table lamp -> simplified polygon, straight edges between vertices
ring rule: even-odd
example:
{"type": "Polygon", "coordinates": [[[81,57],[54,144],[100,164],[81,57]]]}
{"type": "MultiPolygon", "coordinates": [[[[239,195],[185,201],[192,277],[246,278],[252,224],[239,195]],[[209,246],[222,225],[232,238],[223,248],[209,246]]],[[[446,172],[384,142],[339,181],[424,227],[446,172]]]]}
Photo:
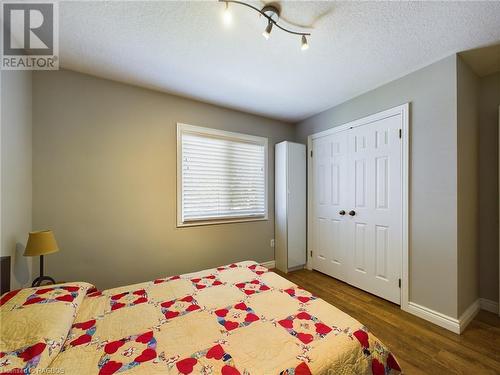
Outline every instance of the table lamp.
{"type": "Polygon", "coordinates": [[[25,251],[23,255],[26,256],[40,256],[40,276],[35,279],[32,284],[32,287],[40,286],[43,281],[50,281],[55,285],[55,280],[48,276],[44,276],[44,255],[53,253],[59,251],[59,249],[53,233],[50,229],[41,231],[30,232],[25,251]]]}

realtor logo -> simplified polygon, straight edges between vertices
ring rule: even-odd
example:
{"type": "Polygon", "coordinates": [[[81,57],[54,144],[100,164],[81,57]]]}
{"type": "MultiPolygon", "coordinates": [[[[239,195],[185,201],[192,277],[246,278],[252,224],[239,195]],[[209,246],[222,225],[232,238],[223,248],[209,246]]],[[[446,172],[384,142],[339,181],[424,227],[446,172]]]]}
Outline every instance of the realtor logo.
{"type": "Polygon", "coordinates": [[[58,56],[58,4],[54,2],[35,2],[31,3],[10,1],[12,2],[2,2],[2,16],[3,26],[2,51],[1,68],[5,70],[55,70],[59,69],[58,56]]]}

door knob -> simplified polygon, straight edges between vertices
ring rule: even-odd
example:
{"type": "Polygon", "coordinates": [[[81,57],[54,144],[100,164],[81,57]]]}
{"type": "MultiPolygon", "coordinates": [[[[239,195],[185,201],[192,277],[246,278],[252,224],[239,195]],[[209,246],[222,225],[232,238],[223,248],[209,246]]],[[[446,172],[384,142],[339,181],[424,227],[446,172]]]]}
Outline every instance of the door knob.
{"type": "Polygon", "coordinates": [[[345,215],[346,211],[345,213],[345,210],[342,210],[340,211],[339,212],[340,215],[345,215]]]}
{"type": "Polygon", "coordinates": [[[350,210],[352,211],[349,211],[349,215],[351,216],[355,216],[355,214],[356,214],[354,210],[350,210]]]}

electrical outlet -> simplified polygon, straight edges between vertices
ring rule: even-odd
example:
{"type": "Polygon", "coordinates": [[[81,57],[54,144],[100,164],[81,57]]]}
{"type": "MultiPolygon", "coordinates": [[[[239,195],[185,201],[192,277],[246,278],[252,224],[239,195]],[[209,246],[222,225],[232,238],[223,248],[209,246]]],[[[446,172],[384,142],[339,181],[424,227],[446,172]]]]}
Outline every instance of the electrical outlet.
{"type": "Polygon", "coordinates": [[[275,246],[275,239],[271,239],[270,242],[270,247],[274,248],[275,246]]]}

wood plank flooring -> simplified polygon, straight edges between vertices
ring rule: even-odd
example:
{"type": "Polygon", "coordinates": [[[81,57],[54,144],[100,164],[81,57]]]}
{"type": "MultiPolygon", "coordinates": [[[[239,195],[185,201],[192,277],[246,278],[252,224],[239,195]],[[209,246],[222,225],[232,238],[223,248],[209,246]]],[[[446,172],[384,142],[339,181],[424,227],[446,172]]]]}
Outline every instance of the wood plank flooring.
{"type": "Polygon", "coordinates": [[[316,271],[301,270],[285,274],[272,270],[277,273],[311,292],[315,295],[334,305],[367,326],[369,330],[388,346],[397,357],[405,374],[465,374],[469,375],[488,374],[500,374],[500,318],[494,314],[482,310],[470,324],[462,335],[458,335],[405,312],[398,306],[316,271]]]}

